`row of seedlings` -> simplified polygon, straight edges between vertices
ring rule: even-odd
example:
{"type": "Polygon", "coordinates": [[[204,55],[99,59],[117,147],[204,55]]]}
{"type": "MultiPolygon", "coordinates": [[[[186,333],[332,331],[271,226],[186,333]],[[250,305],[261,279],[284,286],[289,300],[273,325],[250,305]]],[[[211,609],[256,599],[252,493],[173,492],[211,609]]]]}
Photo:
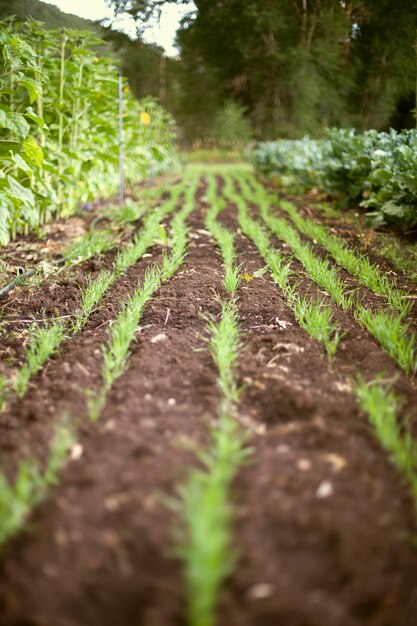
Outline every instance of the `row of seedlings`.
{"type": "MultiPolygon", "coordinates": [[[[385,297],[391,307],[403,316],[407,315],[413,303],[406,299],[407,294],[396,286],[395,281],[391,280],[364,256],[358,254],[346,245],[341,238],[329,232],[327,228],[314,220],[302,217],[294,203],[270,196],[265,188],[253,178],[251,182],[254,189],[260,195],[264,197],[264,201],[269,201],[270,205],[276,204],[280,208],[284,210],[291,219],[298,231],[327,250],[337,263],[353,276],[363,285],[375,293],[385,297]]],[[[252,197],[255,198],[255,191],[252,197]]]]}
{"type": "Polygon", "coordinates": [[[266,264],[272,279],[281,289],[288,305],[293,312],[300,326],[314,339],[324,345],[329,361],[334,358],[341,338],[340,328],[333,318],[332,309],[323,299],[315,299],[308,295],[300,296],[297,292],[297,284],[291,268],[291,262],[283,258],[279,251],[273,248],[270,238],[260,223],[250,217],[247,204],[234,186],[233,178],[225,177],[224,195],[237,206],[239,225],[242,231],[255,245],[266,264]]]}
{"type": "MultiPolygon", "coordinates": [[[[106,395],[112,383],[126,368],[129,355],[129,347],[135,336],[137,327],[146,305],[159,286],[176,272],[185,257],[188,231],[185,221],[194,208],[194,198],[197,181],[192,181],[185,193],[184,206],[175,216],[172,221],[172,236],[168,244],[172,249],[170,254],[165,256],[160,265],[155,264],[147,272],[143,282],[128,301],[122,304],[121,311],[111,329],[108,346],[103,348],[103,385],[95,401],[88,392],[89,417],[93,420],[97,418],[104,403],[106,395]]],[[[13,482],[8,481],[4,475],[0,474],[0,544],[21,528],[30,512],[45,496],[50,486],[56,484],[60,469],[68,458],[69,451],[75,448],[76,432],[74,424],[70,424],[69,419],[65,417],[59,421],[50,444],[48,459],[44,469],[36,460],[24,460],[20,462],[13,482]]],[[[126,269],[129,265],[122,252],[118,258],[119,270],[126,269]]],[[[149,238],[158,223],[157,218],[150,216],[151,227],[146,231],[149,238]]]]}
{"type": "Polygon", "coordinates": [[[85,235],[71,244],[64,250],[63,255],[65,262],[65,267],[80,263],[97,254],[101,254],[109,251],[118,245],[119,233],[131,224],[144,217],[157,208],[151,208],[154,202],[161,198],[164,193],[168,191],[173,194],[168,202],[172,201],[174,196],[178,197],[181,190],[181,184],[171,188],[167,184],[141,192],[141,202],[127,203],[121,206],[112,205],[100,211],[91,224],[85,235]],[[109,225],[103,228],[96,229],[97,224],[103,220],[110,221],[109,225]]]}
{"type": "MultiPolygon", "coordinates": [[[[330,265],[329,261],[320,258],[314,251],[310,244],[303,242],[297,231],[284,219],[275,217],[272,213],[269,201],[265,197],[263,193],[258,193],[256,204],[259,208],[262,219],[273,234],[290,247],[294,255],[302,265],[307,275],[317,284],[328,293],[334,302],[346,312],[352,311],[357,322],[372,334],[386,352],[396,361],[406,374],[416,373],[417,367],[417,361],[415,351],[417,336],[403,319],[403,315],[381,309],[375,312],[362,305],[348,290],[338,275],[336,267],[330,265]]],[[[243,178],[239,176],[239,184],[246,203],[253,201],[253,194],[243,178]]]]}
{"type": "Polygon", "coordinates": [[[197,452],[202,467],[192,471],[186,482],[179,489],[180,501],[176,504],[181,520],[181,532],[178,553],[184,564],[187,595],[188,622],[190,626],[214,626],[222,584],[234,567],[235,555],[232,546],[232,528],[231,485],[237,470],[247,457],[250,451],[246,445],[244,433],[239,426],[238,409],[240,390],[237,384],[235,371],[240,350],[240,337],[236,291],[240,282],[240,269],[237,263],[233,235],[218,223],[217,217],[224,207],[224,203],[216,197],[216,187],[214,179],[208,176],[207,196],[210,205],[205,222],[221,252],[224,269],[223,286],[228,296],[222,301],[220,322],[210,321],[208,326],[209,334],[208,346],[218,372],[218,383],[220,398],[217,420],[210,432],[209,448],[197,452]]]}
{"type": "Polygon", "coordinates": [[[13,381],[8,381],[4,376],[0,381],[0,409],[4,408],[10,392],[15,392],[20,398],[26,393],[31,377],[39,371],[47,360],[54,354],[64,340],[82,330],[90,316],[112,284],[144,255],[151,246],[161,237],[160,222],[174,210],[185,186],[181,183],[172,190],[171,197],[162,205],[147,217],[141,230],[134,238],[130,245],[120,250],[114,264],[112,271],[102,270],[95,279],[92,279],[82,294],[81,305],[71,323],[59,318],[42,326],[37,324],[32,327],[31,334],[24,364],[20,369],[13,381]]]}
{"type": "Polygon", "coordinates": [[[171,225],[172,234],[168,243],[171,250],[170,254],[164,255],[162,262],[151,266],[145,274],[144,280],[127,302],[123,303],[119,314],[111,328],[109,344],[103,348],[103,366],[102,373],[103,383],[99,393],[90,398],[89,405],[89,414],[91,419],[96,420],[99,416],[105,403],[107,394],[116,379],[123,374],[127,366],[129,355],[129,348],[135,337],[138,326],[147,305],[150,299],[163,283],[171,279],[181,266],[186,254],[188,238],[188,229],[186,221],[195,207],[195,194],[199,183],[198,179],[194,177],[185,193],[183,206],[173,219],[171,225]]]}
{"type": "MultiPolygon", "coordinates": [[[[400,417],[402,401],[390,389],[386,381],[381,377],[368,383],[361,378],[355,383],[355,395],[360,408],[365,412],[376,435],[382,446],[390,455],[393,461],[410,485],[413,497],[417,508],[417,444],[413,438],[407,426],[411,419],[404,418],[402,427],[400,417]]],[[[391,305],[399,310],[402,306],[399,299],[405,297],[402,293],[394,288],[391,293],[389,287],[383,291],[391,305]]],[[[375,274],[373,279],[368,276],[369,280],[378,280],[378,284],[385,284],[383,278],[378,278],[375,274]]],[[[407,306],[400,312],[400,316],[405,315],[408,310],[407,306]]],[[[259,184],[251,179],[254,188],[258,188],[259,184]]],[[[239,180],[241,187],[245,187],[245,181],[239,180]]],[[[367,268],[369,267],[365,261],[361,267],[367,268]]],[[[333,250],[337,249],[337,244],[333,243],[333,250]]],[[[310,235],[314,232],[312,228],[308,231],[310,235]]],[[[293,220],[298,226],[298,221],[293,220]]]]}

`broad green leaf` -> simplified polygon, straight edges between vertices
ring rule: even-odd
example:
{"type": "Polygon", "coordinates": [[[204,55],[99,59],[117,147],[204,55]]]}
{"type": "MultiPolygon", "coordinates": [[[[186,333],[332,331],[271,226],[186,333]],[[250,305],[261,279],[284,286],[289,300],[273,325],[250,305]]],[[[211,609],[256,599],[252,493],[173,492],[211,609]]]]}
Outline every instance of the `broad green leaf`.
{"type": "Polygon", "coordinates": [[[13,113],[8,113],[5,122],[4,127],[7,128],[15,134],[17,138],[23,140],[28,136],[30,131],[30,127],[28,123],[22,114],[11,112],[13,113]]]}
{"type": "Polygon", "coordinates": [[[42,95],[42,89],[40,84],[35,80],[28,77],[24,77],[26,78],[20,82],[25,88],[29,95],[31,105],[38,97],[42,95]]]}
{"type": "Polygon", "coordinates": [[[33,171],[32,169],[26,161],[22,158],[20,154],[17,153],[12,155],[12,160],[15,162],[16,166],[29,175],[33,175],[33,171]]]}
{"type": "Polygon", "coordinates": [[[25,187],[18,182],[15,178],[8,174],[7,179],[9,186],[9,195],[17,199],[22,203],[27,204],[34,206],[35,202],[34,196],[31,190],[25,187]]]}
{"type": "Polygon", "coordinates": [[[43,118],[39,116],[33,111],[32,107],[28,107],[25,112],[25,116],[35,122],[39,128],[44,129],[45,129],[45,122],[43,118]]]}
{"type": "Polygon", "coordinates": [[[23,149],[27,157],[32,161],[39,167],[41,167],[43,162],[44,157],[42,149],[31,135],[24,140],[23,145],[23,149]]]}

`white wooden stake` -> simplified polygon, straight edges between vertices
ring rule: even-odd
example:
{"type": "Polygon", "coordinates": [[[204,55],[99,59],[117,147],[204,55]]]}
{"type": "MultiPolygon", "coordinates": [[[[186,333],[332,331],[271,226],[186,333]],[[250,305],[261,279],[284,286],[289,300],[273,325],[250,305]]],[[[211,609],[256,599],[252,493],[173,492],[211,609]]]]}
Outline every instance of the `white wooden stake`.
{"type": "Polygon", "coordinates": [[[124,160],[123,147],[124,149],[123,140],[123,77],[121,71],[119,73],[119,204],[121,208],[124,204],[124,160]]]}

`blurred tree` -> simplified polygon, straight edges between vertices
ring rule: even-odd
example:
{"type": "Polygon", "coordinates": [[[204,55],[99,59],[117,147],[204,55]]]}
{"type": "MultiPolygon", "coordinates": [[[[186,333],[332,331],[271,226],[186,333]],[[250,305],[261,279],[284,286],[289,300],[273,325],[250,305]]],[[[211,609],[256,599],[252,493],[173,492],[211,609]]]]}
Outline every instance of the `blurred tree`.
{"type": "MultiPolygon", "coordinates": [[[[336,125],[384,128],[393,120],[403,120],[407,124],[408,116],[398,112],[416,91],[415,45],[417,22],[417,0],[255,0],[190,0],[190,9],[196,8],[182,23],[178,38],[181,50],[181,66],[177,68],[180,94],[178,102],[183,120],[195,133],[200,121],[201,133],[205,133],[216,116],[216,111],[230,98],[245,107],[257,136],[298,135],[308,132],[317,134],[323,126],[336,125]]],[[[157,14],[163,6],[181,0],[107,0],[118,11],[126,11],[145,22],[157,14]]]]}

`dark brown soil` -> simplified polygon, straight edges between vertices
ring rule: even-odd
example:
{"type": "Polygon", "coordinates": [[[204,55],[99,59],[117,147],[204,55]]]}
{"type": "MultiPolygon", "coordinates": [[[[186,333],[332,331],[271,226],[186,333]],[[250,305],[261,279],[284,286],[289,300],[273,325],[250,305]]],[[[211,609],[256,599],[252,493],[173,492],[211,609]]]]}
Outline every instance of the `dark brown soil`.
{"type": "MultiPolygon", "coordinates": [[[[234,542],[239,555],[234,574],[228,580],[221,598],[218,626],[411,626],[417,622],[417,553],[415,547],[415,512],[409,488],[380,446],[365,417],[358,411],[351,389],[351,379],[358,370],[368,379],[380,372],[397,379],[396,388],[406,399],[409,411],[417,406],[415,386],[349,315],[338,313],[346,335],[331,369],[322,348],[299,327],[276,285],[266,275],[241,284],[238,301],[243,341],[238,382],[245,385],[239,417],[251,434],[253,454],[236,478],[233,499],[236,508],[234,542]]],[[[159,290],[147,309],[125,374],[115,382],[98,424],[83,422],[79,432],[82,457],[69,461],[50,497],[33,512],[26,529],[4,546],[0,557],[0,626],[185,626],[186,597],[181,566],[175,555],[174,532],[180,521],[166,502],[196,463],[190,444],[204,445],[218,406],[216,371],[204,343],[207,315],[219,316],[221,291],[221,260],[211,237],[203,229],[205,202],[201,199],[190,221],[192,236],[188,257],[180,272],[159,290]]],[[[149,263],[159,258],[160,250],[154,248],[152,257],[142,260],[114,285],[104,307],[94,314],[83,332],[68,341],[37,377],[23,401],[15,401],[0,418],[1,466],[11,476],[18,460],[29,454],[43,460],[52,428],[67,408],[75,421],[85,415],[84,388],[99,389],[101,365],[100,347],[124,297],[133,290],[149,263]]],[[[252,244],[239,234],[236,241],[243,271],[251,275],[263,264],[252,244]]],[[[231,205],[220,219],[236,231],[235,208],[231,205]]],[[[58,289],[56,304],[60,309],[66,296],[58,289]]],[[[301,288],[310,292],[315,289],[305,278],[301,288]]]]}

